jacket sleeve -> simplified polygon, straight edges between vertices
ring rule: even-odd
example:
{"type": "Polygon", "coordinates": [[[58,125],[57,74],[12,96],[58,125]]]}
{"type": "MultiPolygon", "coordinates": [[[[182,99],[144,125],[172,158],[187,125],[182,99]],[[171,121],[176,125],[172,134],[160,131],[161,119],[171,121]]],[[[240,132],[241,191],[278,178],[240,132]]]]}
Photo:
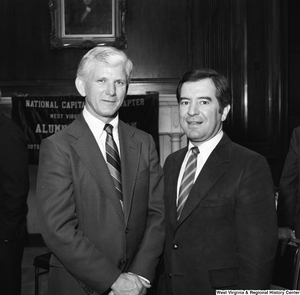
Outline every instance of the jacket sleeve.
{"type": "Polygon", "coordinates": [[[238,289],[268,289],[270,285],[273,271],[274,262],[277,246],[277,224],[273,181],[268,164],[265,158],[259,155],[256,155],[249,158],[245,163],[245,167],[240,177],[237,193],[236,206],[237,247],[238,263],[238,289]]]}
{"type": "Polygon", "coordinates": [[[113,283],[117,279],[121,272],[117,267],[95,244],[79,227],[79,208],[76,207],[75,198],[75,181],[80,181],[73,178],[70,166],[70,157],[67,144],[62,145],[48,138],[43,140],[41,146],[37,182],[37,202],[39,209],[39,219],[44,240],[49,248],[55,255],[51,263],[58,267],[65,266],[68,270],[78,281],[99,293],[105,292],[113,283]]]}
{"type": "Polygon", "coordinates": [[[296,202],[296,198],[298,191],[299,181],[299,177],[298,173],[299,169],[299,141],[298,143],[300,137],[296,129],[294,129],[290,142],[289,150],[286,158],[281,178],[280,180],[279,193],[277,212],[278,216],[278,225],[281,227],[294,227],[294,215],[296,202]]]}
{"type": "Polygon", "coordinates": [[[148,201],[148,214],[144,236],[137,253],[130,267],[129,271],[139,275],[151,281],[152,281],[160,256],[162,253],[165,235],[165,224],[164,226],[165,218],[164,206],[163,189],[163,173],[159,161],[153,139],[151,138],[148,152],[149,164],[149,176],[148,201]]]}
{"type": "Polygon", "coordinates": [[[0,232],[0,239],[5,240],[9,240],[16,239],[20,233],[21,224],[25,225],[28,208],[26,203],[29,189],[28,158],[28,154],[26,140],[24,135],[17,125],[13,122],[6,121],[8,122],[2,126],[0,132],[0,170],[1,190],[0,194],[1,198],[1,213],[0,232]]]}

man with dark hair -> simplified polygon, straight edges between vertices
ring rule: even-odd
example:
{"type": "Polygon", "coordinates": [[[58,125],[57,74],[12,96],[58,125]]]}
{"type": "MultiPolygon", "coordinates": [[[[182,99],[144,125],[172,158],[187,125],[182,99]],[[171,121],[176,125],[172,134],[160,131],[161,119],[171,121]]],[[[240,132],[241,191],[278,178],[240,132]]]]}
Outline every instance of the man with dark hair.
{"type": "Polygon", "coordinates": [[[273,182],[267,161],[264,157],[231,141],[222,130],[222,125],[230,111],[231,95],[227,80],[212,69],[201,69],[187,72],[180,81],[177,90],[180,124],[189,141],[188,146],[172,154],[167,158],[164,166],[165,180],[166,236],[164,256],[165,270],[165,292],[169,295],[184,295],[215,294],[215,289],[268,289],[270,285],[277,242],[277,226],[273,182]]]}

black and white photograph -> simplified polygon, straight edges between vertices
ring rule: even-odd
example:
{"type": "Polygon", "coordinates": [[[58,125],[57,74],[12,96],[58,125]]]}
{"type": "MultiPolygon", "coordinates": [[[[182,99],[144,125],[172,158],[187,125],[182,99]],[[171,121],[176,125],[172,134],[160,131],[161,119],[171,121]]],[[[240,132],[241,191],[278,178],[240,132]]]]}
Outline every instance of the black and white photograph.
{"type": "Polygon", "coordinates": [[[300,0],[0,0],[0,295],[300,295],[300,0]]]}

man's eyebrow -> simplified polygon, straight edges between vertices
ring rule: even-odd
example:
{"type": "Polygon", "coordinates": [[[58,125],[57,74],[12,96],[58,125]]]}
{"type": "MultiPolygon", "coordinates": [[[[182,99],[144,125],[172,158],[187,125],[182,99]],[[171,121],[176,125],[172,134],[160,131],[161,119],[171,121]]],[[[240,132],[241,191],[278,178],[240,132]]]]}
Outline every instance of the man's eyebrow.
{"type": "Polygon", "coordinates": [[[212,98],[207,96],[204,96],[196,98],[199,99],[205,99],[211,101],[212,101],[212,98]]]}
{"type": "MultiPolygon", "coordinates": [[[[204,99],[211,101],[212,101],[212,98],[208,96],[201,96],[196,98],[199,100],[204,99]]],[[[187,100],[191,100],[191,98],[186,97],[182,96],[181,98],[180,96],[180,101],[186,99],[187,100]]]]}
{"type": "Polygon", "coordinates": [[[191,99],[183,96],[180,96],[180,101],[184,99],[190,100],[191,99]]]}

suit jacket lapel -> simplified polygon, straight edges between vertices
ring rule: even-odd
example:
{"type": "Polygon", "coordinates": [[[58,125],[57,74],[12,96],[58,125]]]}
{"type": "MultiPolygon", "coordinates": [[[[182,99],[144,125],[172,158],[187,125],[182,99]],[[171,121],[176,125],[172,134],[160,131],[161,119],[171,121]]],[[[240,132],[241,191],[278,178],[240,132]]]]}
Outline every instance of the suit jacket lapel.
{"type": "Polygon", "coordinates": [[[209,157],[206,162],[197,178],[195,183],[192,188],[189,196],[187,200],[183,209],[182,214],[178,223],[178,227],[186,219],[205,197],[211,189],[211,188],[215,186],[220,178],[226,171],[222,163],[230,161],[230,154],[229,150],[230,148],[229,139],[225,133],[221,140],[209,157]]]}
{"type": "Polygon", "coordinates": [[[119,121],[119,133],[121,156],[121,168],[122,182],[123,200],[125,220],[125,224],[127,224],[130,214],[133,196],[134,188],[138,171],[139,164],[141,152],[141,142],[133,137],[135,131],[122,121],[119,121]]]}
{"type": "Polygon", "coordinates": [[[105,197],[107,197],[115,207],[119,214],[123,220],[124,216],[118,197],[115,187],[106,163],[95,139],[92,133],[84,119],[81,113],[77,120],[75,120],[71,128],[69,133],[78,139],[72,145],[74,149],[90,171],[94,175],[95,179],[99,184],[104,192],[105,197]],[[90,151],[87,154],[87,149],[90,151]]]}

